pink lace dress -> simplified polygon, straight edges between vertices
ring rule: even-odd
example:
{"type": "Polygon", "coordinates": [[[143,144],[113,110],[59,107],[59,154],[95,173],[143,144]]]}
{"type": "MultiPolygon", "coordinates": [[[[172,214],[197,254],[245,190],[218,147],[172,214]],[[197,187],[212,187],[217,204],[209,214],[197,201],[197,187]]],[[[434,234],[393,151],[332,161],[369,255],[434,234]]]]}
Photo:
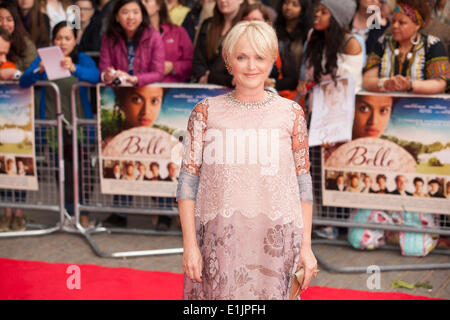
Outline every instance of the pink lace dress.
{"type": "Polygon", "coordinates": [[[194,281],[185,276],[184,283],[184,299],[288,299],[291,275],[297,268],[302,236],[302,219],[301,204],[302,194],[309,194],[307,201],[312,201],[312,189],[309,162],[306,122],[302,108],[294,102],[270,93],[264,101],[253,103],[244,103],[237,100],[230,93],[200,101],[192,111],[188,124],[188,132],[185,139],[185,148],[178,187],[177,198],[195,200],[195,211],[197,238],[203,260],[202,283],[194,281]]]}

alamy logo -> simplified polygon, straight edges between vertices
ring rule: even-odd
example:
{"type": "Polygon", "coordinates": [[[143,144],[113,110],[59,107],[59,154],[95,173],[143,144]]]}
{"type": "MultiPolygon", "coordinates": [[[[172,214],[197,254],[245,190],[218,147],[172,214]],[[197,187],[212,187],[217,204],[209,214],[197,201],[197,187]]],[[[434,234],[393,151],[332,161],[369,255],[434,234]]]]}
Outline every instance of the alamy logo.
{"type": "Polygon", "coordinates": [[[367,13],[370,14],[372,14],[368,17],[367,22],[367,27],[369,30],[374,29],[379,29],[381,28],[380,24],[381,18],[381,11],[379,6],[375,5],[369,5],[367,9],[367,13]]]}
{"type": "Polygon", "coordinates": [[[81,19],[80,14],[81,10],[79,6],[75,5],[70,5],[72,6],[67,7],[66,11],[67,19],[67,26],[72,29],[77,29],[77,30],[81,29],[81,19]]]}
{"type": "Polygon", "coordinates": [[[366,282],[367,288],[370,290],[377,290],[381,289],[381,284],[380,267],[376,265],[371,265],[367,267],[367,274],[371,274],[368,278],[366,282]]]}
{"type": "Polygon", "coordinates": [[[79,266],[75,265],[71,265],[67,267],[66,272],[68,274],[72,274],[67,279],[66,283],[66,287],[70,290],[76,289],[79,290],[81,289],[81,271],[79,266]]]}
{"type": "MultiPolygon", "coordinates": [[[[276,175],[279,168],[280,156],[279,152],[280,148],[280,136],[279,129],[227,129],[223,130],[215,129],[208,129],[205,133],[204,141],[205,145],[202,153],[201,145],[194,141],[193,145],[193,149],[194,162],[198,164],[200,161],[209,165],[213,164],[226,165],[238,164],[261,165],[261,175],[276,175]]],[[[200,122],[194,125],[194,138],[201,135],[202,126],[200,122]]],[[[186,142],[187,150],[191,143],[189,135],[186,135],[186,142]]]]}

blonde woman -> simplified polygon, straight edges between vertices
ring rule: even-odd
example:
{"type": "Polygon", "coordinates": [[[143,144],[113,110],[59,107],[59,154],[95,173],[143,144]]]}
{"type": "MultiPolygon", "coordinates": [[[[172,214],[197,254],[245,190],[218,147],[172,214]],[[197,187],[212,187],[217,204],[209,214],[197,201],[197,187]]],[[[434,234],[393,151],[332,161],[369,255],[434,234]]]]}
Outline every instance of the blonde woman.
{"type": "Polygon", "coordinates": [[[307,130],[303,109],[294,102],[264,90],[264,83],[276,58],[278,41],[273,28],[263,21],[244,21],[235,25],[224,39],[222,53],[229,73],[234,77],[236,84],[235,90],[227,94],[203,100],[195,106],[189,118],[185,143],[185,151],[180,172],[177,197],[182,228],[184,250],[182,264],[185,274],[184,299],[288,299],[291,276],[301,264],[306,270],[303,290],[307,287],[318,264],[311,249],[312,185],[309,167],[307,130]],[[242,141],[234,145],[235,138],[245,134],[249,139],[242,141]]]}

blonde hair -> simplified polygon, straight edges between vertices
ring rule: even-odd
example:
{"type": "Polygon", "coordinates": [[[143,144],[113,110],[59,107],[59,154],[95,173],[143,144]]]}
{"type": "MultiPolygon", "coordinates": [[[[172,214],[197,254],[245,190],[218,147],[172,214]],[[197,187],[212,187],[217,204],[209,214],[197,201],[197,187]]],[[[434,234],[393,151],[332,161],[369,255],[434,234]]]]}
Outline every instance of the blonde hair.
{"type": "Polygon", "coordinates": [[[246,35],[250,45],[259,56],[266,58],[271,58],[275,61],[278,49],[278,40],[274,28],[267,23],[262,21],[241,21],[234,26],[227,34],[223,42],[222,51],[222,55],[226,63],[229,56],[231,58],[234,52],[234,48],[239,39],[244,35],[246,35]]]}

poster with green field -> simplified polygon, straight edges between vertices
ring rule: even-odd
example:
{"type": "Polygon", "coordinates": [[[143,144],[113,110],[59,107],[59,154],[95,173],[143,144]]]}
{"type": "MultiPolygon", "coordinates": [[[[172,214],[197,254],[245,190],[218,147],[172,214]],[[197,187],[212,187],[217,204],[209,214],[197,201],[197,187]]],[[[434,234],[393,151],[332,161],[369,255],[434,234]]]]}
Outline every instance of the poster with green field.
{"type": "Polygon", "coordinates": [[[21,88],[18,84],[8,83],[0,84],[0,189],[27,190],[38,190],[35,155],[34,105],[34,101],[32,88],[21,88]]]}

